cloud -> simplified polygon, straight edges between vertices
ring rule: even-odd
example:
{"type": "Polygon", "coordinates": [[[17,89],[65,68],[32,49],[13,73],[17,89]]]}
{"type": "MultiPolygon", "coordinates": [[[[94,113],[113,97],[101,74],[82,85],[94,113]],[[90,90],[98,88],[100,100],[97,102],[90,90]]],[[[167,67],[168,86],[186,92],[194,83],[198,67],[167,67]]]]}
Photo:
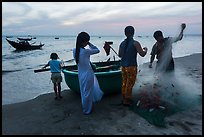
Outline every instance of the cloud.
{"type": "Polygon", "coordinates": [[[45,33],[49,26],[54,32],[59,32],[59,28],[65,35],[66,33],[65,29],[72,27],[72,32],[78,31],[82,26],[88,29],[95,28],[96,33],[106,32],[102,29],[113,30],[116,35],[119,31],[116,32],[116,28],[123,29],[127,25],[131,24],[136,26],[140,30],[144,32],[144,29],[148,34],[148,28],[151,32],[154,28],[161,27],[166,27],[171,26],[178,27],[179,22],[193,23],[197,22],[201,27],[202,21],[202,2],[107,2],[42,2],[2,2],[2,25],[3,33],[8,33],[10,28],[12,28],[13,32],[21,30],[29,31],[29,29],[39,33],[45,33]]]}

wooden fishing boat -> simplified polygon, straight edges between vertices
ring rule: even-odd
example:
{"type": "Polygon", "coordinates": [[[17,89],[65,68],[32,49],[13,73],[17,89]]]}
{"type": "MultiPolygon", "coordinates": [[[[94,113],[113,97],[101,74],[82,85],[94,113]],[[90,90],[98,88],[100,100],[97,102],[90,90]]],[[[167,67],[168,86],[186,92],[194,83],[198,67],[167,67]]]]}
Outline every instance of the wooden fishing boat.
{"type": "MultiPolygon", "coordinates": [[[[95,66],[94,73],[95,74],[97,78],[101,89],[104,93],[104,94],[121,93],[122,77],[121,71],[120,68],[120,60],[116,61],[102,62],[93,62],[94,65],[92,66],[95,66]]],[[[66,66],[66,68],[61,71],[64,73],[64,78],[67,85],[71,90],[76,92],[79,93],[80,93],[79,82],[78,78],[78,74],[77,65],[74,65],[70,66],[66,66]]]]}
{"type": "Polygon", "coordinates": [[[40,49],[43,45],[44,47],[44,44],[40,44],[42,43],[38,44],[31,44],[33,43],[30,44],[27,40],[15,41],[10,40],[6,38],[7,42],[13,47],[17,50],[31,50],[40,49]]]}

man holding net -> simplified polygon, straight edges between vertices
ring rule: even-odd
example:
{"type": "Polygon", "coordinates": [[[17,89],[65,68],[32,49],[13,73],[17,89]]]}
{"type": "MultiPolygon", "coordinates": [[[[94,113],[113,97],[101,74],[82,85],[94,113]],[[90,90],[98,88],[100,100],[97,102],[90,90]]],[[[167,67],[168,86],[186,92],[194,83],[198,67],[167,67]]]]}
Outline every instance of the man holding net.
{"type": "Polygon", "coordinates": [[[172,44],[182,39],[183,35],[183,30],[185,29],[186,25],[187,24],[183,24],[185,23],[181,24],[181,30],[178,36],[176,37],[163,37],[162,31],[159,30],[155,31],[153,36],[156,40],[156,42],[153,46],[151,53],[150,62],[149,67],[152,68],[152,64],[154,60],[156,54],[157,61],[158,59],[156,67],[156,72],[162,72],[173,71],[174,69],[174,61],[172,55],[172,44]]]}

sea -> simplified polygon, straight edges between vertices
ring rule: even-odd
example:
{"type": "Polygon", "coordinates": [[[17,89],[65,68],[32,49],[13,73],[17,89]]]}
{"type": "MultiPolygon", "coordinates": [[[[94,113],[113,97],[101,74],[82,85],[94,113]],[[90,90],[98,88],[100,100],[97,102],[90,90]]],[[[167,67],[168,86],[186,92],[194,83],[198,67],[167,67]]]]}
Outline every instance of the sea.
{"type": "MultiPolygon", "coordinates": [[[[75,63],[73,57],[72,50],[75,46],[76,42],[76,36],[49,36],[35,35],[36,39],[32,39],[31,43],[35,42],[40,44],[40,42],[46,44],[40,49],[36,50],[22,51],[18,51],[9,44],[6,40],[6,36],[2,36],[2,105],[23,102],[37,97],[42,94],[50,93],[54,93],[53,85],[50,79],[51,74],[50,71],[46,71],[42,72],[34,73],[34,70],[42,68],[49,60],[50,55],[53,51],[58,54],[60,59],[64,61],[64,65],[74,65],[75,63]],[[57,37],[60,39],[55,39],[57,37]]],[[[113,60],[117,60],[119,59],[118,55],[117,55],[120,43],[125,39],[125,36],[91,36],[90,42],[96,46],[100,49],[100,53],[91,56],[91,62],[100,62],[107,61],[107,59],[113,60]],[[112,49],[110,53],[107,57],[105,50],[103,48],[104,44],[107,40],[114,43],[111,45],[112,49]]],[[[181,57],[189,55],[196,53],[202,53],[202,35],[184,35],[183,39],[173,44],[173,57],[181,57]]],[[[147,47],[148,49],[147,55],[144,57],[137,56],[138,65],[145,63],[150,61],[150,54],[152,47],[155,42],[154,38],[151,36],[134,36],[135,40],[139,41],[142,47],[147,47]]],[[[65,82],[64,78],[64,74],[62,73],[63,78],[62,85],[62,90],[69,89],[65,82]]],[[[20,35],[16,35],[8,38],[8,39],[17,40],[17,37],[27,37],[20,35]]]]}

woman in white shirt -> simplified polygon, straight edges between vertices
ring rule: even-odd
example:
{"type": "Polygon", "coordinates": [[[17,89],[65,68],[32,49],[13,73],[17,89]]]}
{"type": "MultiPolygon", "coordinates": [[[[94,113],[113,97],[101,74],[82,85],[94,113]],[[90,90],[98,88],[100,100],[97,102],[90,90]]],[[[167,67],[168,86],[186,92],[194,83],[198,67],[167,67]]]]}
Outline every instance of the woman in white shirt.
{"type": "Polygon", "coordinates": [[[84,114],[88,114],[91,112],[93,104],[93,102],[100,101],[103,95],[103,93],[100,88],[96,77],[90,63],[90,57],[91,55],[99,53],[100,51],[98,48],[89,42],[90,38],[89,34],[85,32],[82,32],[78,34],[76,42],[76,48],[73,49],[73,55],[77,64],[78,68],[78,74],[80,89],[81,97],[83,112],[84,114]],[[89,48],[85,48],[88,44],[89,46],[89,48]]]}

